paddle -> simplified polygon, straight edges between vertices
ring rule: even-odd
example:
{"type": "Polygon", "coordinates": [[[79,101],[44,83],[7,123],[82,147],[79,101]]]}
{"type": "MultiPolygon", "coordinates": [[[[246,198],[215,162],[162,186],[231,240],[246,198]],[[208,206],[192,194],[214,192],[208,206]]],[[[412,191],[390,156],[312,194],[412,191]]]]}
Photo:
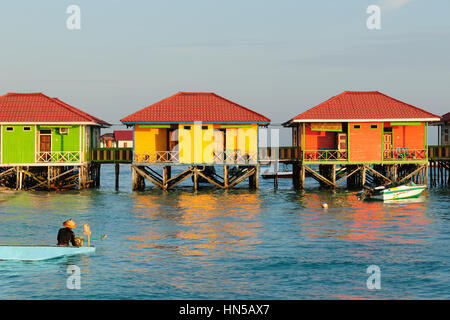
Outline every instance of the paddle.
{"type": "Polygon", "coordinates": [[[91,236],[90,226],[88,224],[84,224],[83,233],[88,236],[88,247],[90,247],[90,234],[91,236]]]}
{"type": "MultiPolygon", "coordinates": [[[[106,238],[107,236],[106,234],[100,235],[102,236],[92,237],[91,239],[91,233],[90,228],[88,224],[84,224],[83,227],[83,234],[88,236],[87,237],[88,245],[86,246],[90,247],[90,240],[102,240],[106,238]]],[[[83,237],[76,237],[83,241],[84,241],[87,239],[83,237]]]]}
{"type": "MultiPolygon", "coordinates": [[[[92,240],[102,240],[106,238],[108,236],[105,234],[100,236],[89,238],[92,240]]],[[[83,240],[86,240],[84,237],[83,240]]]]}

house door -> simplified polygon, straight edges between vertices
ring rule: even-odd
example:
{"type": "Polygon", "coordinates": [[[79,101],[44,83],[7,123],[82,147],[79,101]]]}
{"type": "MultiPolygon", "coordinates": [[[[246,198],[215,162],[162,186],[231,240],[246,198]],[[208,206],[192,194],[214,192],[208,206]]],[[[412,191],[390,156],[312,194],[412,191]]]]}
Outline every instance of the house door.
{"type": "Polygon", "coordinates": [[[47,162],[51,160],[51,130],[40,130],[39,137],[39,161],[43,162],[47,162]]]}
{"type": "Polygon", "coordinates": [[[168,151],[167,161],[171,162],[178,161],[179,161],[179,157],[178,153],[179,149],[179,144],[178,129],[168,129],[167,132],[167,150],[168,151]]]}
{"type": "Polygon", "coordinates": [[[224,152],[226,148],[226,130],[224,129],[215,129],[213,135],[213,160],[215,161],[217,160],[222,161],[226,158],[224,152]]]}
{"type": "Polygon", "coordinates": [[[393,149],[392,132],[385,132],[383,136],[383,151],[384,159],[393,159],[394,157],[393,153],[393,149]]]}
{"type": "Polygon", "coordinates": [[[338,133],[338,150],[343,152],[346,151],[347,151],[347,134],[345,133],[338,133]]]}

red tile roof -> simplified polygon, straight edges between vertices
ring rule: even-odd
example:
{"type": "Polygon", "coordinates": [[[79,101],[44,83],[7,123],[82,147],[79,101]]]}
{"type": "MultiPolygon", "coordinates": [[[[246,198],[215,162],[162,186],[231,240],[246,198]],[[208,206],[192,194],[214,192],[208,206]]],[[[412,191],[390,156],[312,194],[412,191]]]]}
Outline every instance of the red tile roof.
{"type": "Polygon", "coordinates": [[[157,122],[169,122],[173,123],[201,121],[206,122],[258,122],[269,123],[271,120],[266,117],[220,96],[214,93],[190,92],[180,92],[174,95],[147,107],[120,120],[125,123],[148,122],[148,123],[157,122]]]}
{"type": "Polygon", "coordinates": [[[377,91],[346,91],[304,112],[290,120],[286,124],[293,121],[299,122],[330,121],[341,121],[358,120],[362,121],[375,120],[407,120],[438,121],[440,117],[421,109],[390,97],[377,91]]]}
{"type": "Polygon", "coordinates": [[[0,97],[0,123],[84,123],[98,124],[104,126],[110,126],[110,124],[100,119],[90,115],[72,106],[65,103],[57,98],[52,98],[40,93],[9,93],[0,97]]]}
{"type": "Polygon", "coordinates": [[[131,130],[118,130],[114,131],[114,137],[116,141],[132,141],[133,139],[133,131],[131,130]]]}

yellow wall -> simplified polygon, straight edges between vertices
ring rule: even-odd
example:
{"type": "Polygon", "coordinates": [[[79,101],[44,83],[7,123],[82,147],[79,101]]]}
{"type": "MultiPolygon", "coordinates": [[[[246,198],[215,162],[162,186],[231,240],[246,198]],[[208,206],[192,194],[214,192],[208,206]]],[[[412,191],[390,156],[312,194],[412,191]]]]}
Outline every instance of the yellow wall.
{"type": "MultiPolygon", "coordinates": [[[[214,129],[219,129],[223,126],[220,124],[208,124],[200,123],[194,123],[178,124],[179,154],[179,163],[213,163],[214,135],[214,129]],[[190,125],[190,130],[184,128],[190,125]],[[201,128],[207,126],[206,130],[201,128]]],[[[138,125],[135,125],[134,138],[134,151],[167,151],[167,129],[163,128],[142,128],[138,125]]],[[[242,152],[257,152],[257,134],[258,128],[257,124],[252,124],[250,128],[226,128],[226,150],[239,150],[242,152]]]]}
{"type": "MultiPolygon", "coordinates": [[[[198,123],[194,124],[179,124],[179,137],[180,163],[213,163],[213,153],[214,129],[220,129],[222,125],[218,124],[212,124],[198,123]],[[190,126],[192,130],[185,130],[184,126],[190,126]],[[208,126],[208,130],[203,130],[201,126],[208,126]]],[[[238,149],[243,152],[257,152],[257,124],[253,124],[250,128],[226,128],[226,150],[234,150],[238,149]]]]}
{"type": "Polygon", "coordinates": [[[142,128],[138,125],[135,125],[134,132],[134,144],[135,142],[134,151],[166,151],[167,147],[167,129],[163,128],[142,128]]]}

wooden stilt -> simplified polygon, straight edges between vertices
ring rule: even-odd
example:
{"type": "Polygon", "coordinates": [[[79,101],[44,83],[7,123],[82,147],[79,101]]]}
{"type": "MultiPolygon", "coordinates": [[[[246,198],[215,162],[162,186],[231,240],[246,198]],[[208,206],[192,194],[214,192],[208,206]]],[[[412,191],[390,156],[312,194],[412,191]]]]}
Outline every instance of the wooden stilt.
{"type": "Polygon", "coordinates": [[[332,164],[330,170],[331,168],[331,181],[334,185],[335,189],[337,187],[336,184],[336,165],[334,164],[332,164]]]}
{"type": "Polygon", "coordinates": [[[292,165],[292,174],[293,172],[292,178],[294,189],[298,190],[299,188],[300,190],[300,165],[298,162],[294,162],[292,165]]]}
{"type": "Polygon", "coordinates": [[[398,170],[397,165],[393,165],[392,167],[391,178],[393,182],[396,182],[398,179],[397,168],[398,170]]]}
{"type": "Polygon", "coordinates": [[[101,171],[101,164],[98,164],[96,168],[96,184],[95,182],[96,187],[100,187],[101,171]]]}
{"type": "Polygon", "coordinates": [[[361,166],[360,168],[361,172],[361,183],[363,187],[366,183],[366,170],[365,166],[361,166]]]}
{"type": "Polygon", "coordinates": [[[305,169],[305,165],[301,164],[300,163],[300,168],[299,185],[300,189],[304,189],[305,187],[305,180],[306,176],[305,169]]]}
{"type": "Polygon", "coordinates": [[[319,182],[332,187],[336,187],[336,185],[328,179],[323,176],[312,169],[305,165],[304,164],[304,169],[315,179],[319,182]]]}
{"type": "Polygon", "coordinates": [[[115,189],[118,190],[119,188],[119,181],[120,169],[120,165],[119,163],[115,163],[115,189]]]}
{"type": "Polygon", "coordinates": [[[195,165],[193,169],[194,175],[194,180],[193,178],[194,187],[194,191],[197,191],[198,189],[198,167],[196,166],[195,165]]]}
{"type": "Polygon", "coordinates": [[[224,171],[223,173],[224,187],[225,188],[227,189],[229,186],[229,167],[228,165],[224,165],[223,171],[224,171]]]}
{"type": "Polygon", "coordinates": [[[256,170],[256,167],[251,167],[253,168],[250,168],[243,174],[237,177],[231,182],[229,186],[230,188],[236,185],[252,175],[255,174],[256,170]]]}
{"type": "Polygon", "coordinates": [[[132,180],[132,190],[135,191],[139,189],[138,180],[138,175],[133,165],[131,166],[132,180]]]}
{"type": "Polygon", "coordinates": [[[257,165],[255,166],[254,183],[254,188],[258,189],[259,187],[259,165],[257,165]]]}
{"type": "Polygon", "coordinates": [[[275,175],[274,180],[274,188],[277,189],[278,187],[278,161],[275,161],[274,164],[274,171],[275,175]]]}

